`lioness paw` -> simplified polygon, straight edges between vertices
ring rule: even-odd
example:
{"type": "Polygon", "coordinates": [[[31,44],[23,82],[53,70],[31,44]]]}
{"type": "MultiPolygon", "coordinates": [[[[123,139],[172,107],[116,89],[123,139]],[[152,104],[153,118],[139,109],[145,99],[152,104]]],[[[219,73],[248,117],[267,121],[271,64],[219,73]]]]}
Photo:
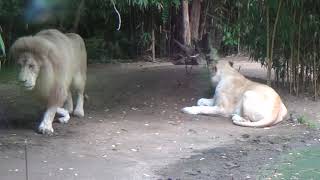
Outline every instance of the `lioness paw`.
{"type": "Polygon", "coordinates": [[[199,112],[197,108],[198,107],[193,106],[191,107],[186,107],[181,110],[183,112],[189,114],[193,114],[194,115],[199,114],[199,112]]]}
{"type": "Polygon", "coordinates": [[[197,106],[213,106],[214,102],[213,104],[213,99],[210,99],[202,98],[197,101],[197,106]]]}
{"type": "Polygon", "coordinates": [[[39,127],[38,129],[40,133],[48,135],[52,135],[54,131],[51,124],[49,124],[42,122],[39,127]]]}
{"type": "Polygon", "coordinates": [[[244,120],[242,117],[236,114],[232,114],[232,121],[235,122],[243,122],[244,120]]]}

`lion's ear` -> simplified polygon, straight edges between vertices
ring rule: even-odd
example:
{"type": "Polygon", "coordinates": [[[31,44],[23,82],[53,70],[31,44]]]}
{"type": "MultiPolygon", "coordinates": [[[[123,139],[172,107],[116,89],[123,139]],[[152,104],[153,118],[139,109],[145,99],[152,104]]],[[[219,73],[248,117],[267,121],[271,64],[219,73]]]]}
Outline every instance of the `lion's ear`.
{"type": "Polygon", "coordinates": [[[233,67],[234,63],[231,61],[228,62],[231,67],[233,67]]]}

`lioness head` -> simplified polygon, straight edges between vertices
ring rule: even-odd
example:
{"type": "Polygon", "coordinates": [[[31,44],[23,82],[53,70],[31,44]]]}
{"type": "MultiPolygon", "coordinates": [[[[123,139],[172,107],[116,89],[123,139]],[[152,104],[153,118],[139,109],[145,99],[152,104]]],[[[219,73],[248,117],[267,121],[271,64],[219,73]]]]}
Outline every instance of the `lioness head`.
{"type": "Polygon", "coordinates": [[[38,76],[40,70],[40,66],[38,62],[36,61],[34,57],[31,53],[25,52],[16,57],[16,62],[18,66],[18,79],[22,86],[24,86],[27,90],[31,90],[35,87],[38,76]]]}
{"type": "Polygon", "coordinates": [[[214,85],[216,84],[220,81],[224,71],[225,71],[229,68],[232,68],[233,66],[233,62],[229,61],[230,62],[223,61],[219,61],[217,62],[212,64],[211,67],[211,80],[214,85]]]}

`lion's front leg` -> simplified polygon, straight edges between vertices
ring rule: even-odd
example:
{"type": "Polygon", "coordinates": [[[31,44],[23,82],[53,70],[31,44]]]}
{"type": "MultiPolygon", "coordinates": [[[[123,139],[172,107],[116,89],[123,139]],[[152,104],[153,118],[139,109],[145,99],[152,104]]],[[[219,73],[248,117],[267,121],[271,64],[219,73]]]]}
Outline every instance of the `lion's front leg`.
{"type": "Polygon", "coordinates": [[[63,117],[58,118],[59,122],[62,123],[68,123],[68,122],[70,118],[69,111],[63,108],[59,108],[58,106],[57,111],[57,113],[63,117]]]}
{"type": "Polygon", "coordinates": [[[51,90],[50,95],[48,101],[47,109],[41,122],[39,127],[39,131],[44,134],[52,134],[54,131],[52,125],[56,112],[57,112],[60,114],[64,115],[64,117],[68,114],[69,116],[69,113],[64,109],[58,107],[62,107],[62,106],[65,101],[67,97],[67,92],[65,88],[64,87],[56,86],[51,90]]]}
{"type": "Polygon", "coordinates": [[[53,106],[55,107],[52,107],[48,108],[44,114],[43,118],[40,124],[38,130],[39,128],[39,132],[41,132],[43,134],[47,134],[49,135],[53,133],[54,131],[52,125],[52,123],[54,119],[55,115],[57,111],[57,107],[53,106]]]}

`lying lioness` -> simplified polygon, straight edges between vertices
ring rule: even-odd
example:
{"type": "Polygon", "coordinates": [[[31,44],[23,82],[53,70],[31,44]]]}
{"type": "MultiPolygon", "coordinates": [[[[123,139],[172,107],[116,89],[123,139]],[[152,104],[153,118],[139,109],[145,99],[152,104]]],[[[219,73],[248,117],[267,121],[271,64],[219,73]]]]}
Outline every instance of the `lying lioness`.
{"type": "Polygon", "coordinates": [[[232,116],[233,123],[240,126],[259,127],[263,127],[275,125],[283,120],[287,113],[287,110],[280,97],[272,88],[266,85],[254,82],[247,79],[236,70],[227,62],[223,61],[219,61],[216,65],[213,65],[212,72],[212,82],[217,85],[213,99],[208,99],[202,98],[197,101],[197,106],[187,107],[183,108],[182,111],[189,114],[221,115],[228,117],[232,116]]]}

